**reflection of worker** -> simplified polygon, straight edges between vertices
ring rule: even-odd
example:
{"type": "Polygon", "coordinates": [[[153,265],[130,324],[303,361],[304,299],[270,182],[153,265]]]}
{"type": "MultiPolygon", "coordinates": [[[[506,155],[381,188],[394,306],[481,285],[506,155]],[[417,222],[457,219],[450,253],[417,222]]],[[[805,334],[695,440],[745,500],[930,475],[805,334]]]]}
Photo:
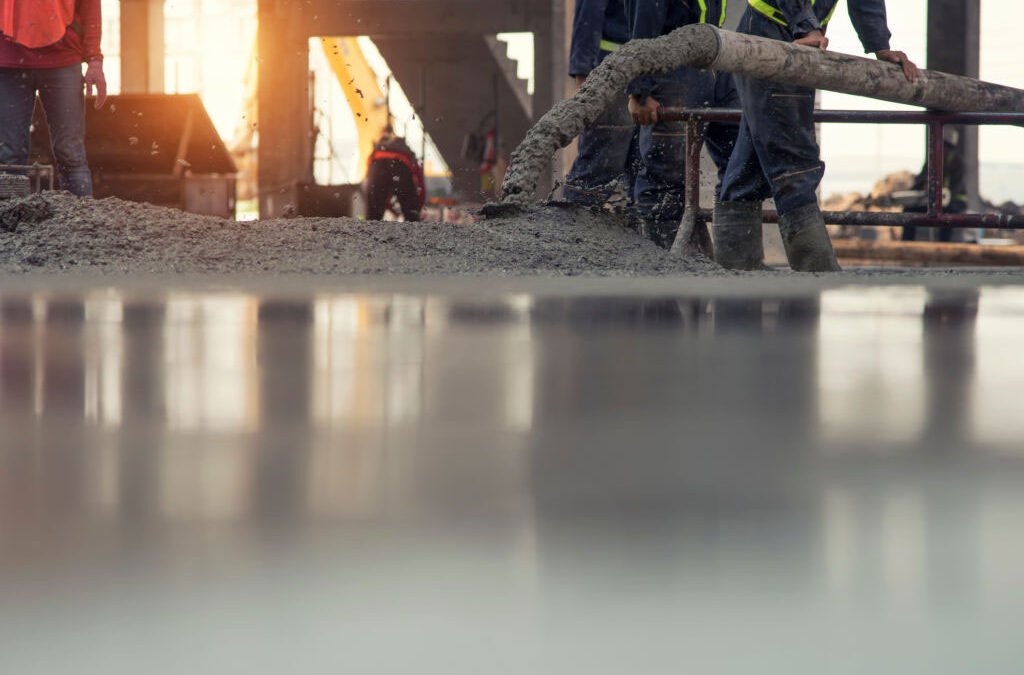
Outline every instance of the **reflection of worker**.
{"type": "MultiPolygon", "coordinates": [[[[761,266],[763,257],[760,204],[765,199],[773,196],[779,216],[780,229],[791,268],[802,271],[838,271],[839,267],[817,201],[816,191],[824,172],[814,128],[813,116],[815,92],[811,89],[736,76],[744,114],[738,141],[726,172],[722,188],[722,202],[716,209],[714,224],[716,256],[726,267],[745,268],[761,266]]],[[[826,50],[828,43],[824,29],[839,0],[751,0],[740,23],[739,32],[826,50]]],[[[918,70],[904,53],[890,50],[885,0],[850,0],[849,14],[866,51],[875,53],[878,59],[901,65],[903,77],[916,81],[918,70]]]]}
{"type": "MultiPolygon", "coordinates": [[[[943,165],[943,183],[944,193],[948,195],[948,201],[944,201],[943,208],[944,213],[963,214],[968,210],[966,183],[964,164],[960,159],[959,144],[959,133],[953,127],[945,127],[943,133],[944,142],[943,165]]],[[[916,191],[927,191],[927,161],[920,173],[915,177],[911,190],[916,191]]],[[[914,241],[916,236],[916,227],[903,227],[901,241],[914,241]]],[[[942,242],[950,242],[952,238],[952,227],[939,228],[938,239],[942,242]]],[[[904,207],[906,213],[927,213],[927,204],[904,207]]]]}
{"type": "MultiPolygon", "coordinates": [[[[632,81],[628,87],[630,112],[635,122],[643,125],[639,137],[641,164],[636,183],[637,209],[649,236],[655,243],[666,248],[671,247],[685,208],[685,121],[667,122],[658,119],[661,106],[696,108],[705,107],[736,107],[739,103],[731,74],[690,68],[682,68],[664,75],[643,76],[632,81]]],[[[662,0],[626,0],[632,39],[657,38],[687,24],[710,23],[720,26],[725,17],[724,0],[714,0],[698,3],[667,3],[662,0]]],[[[705,125],[704,136],[710,154],[722,175],[736,140],[737,125],[733,123],[712,123],[705,125]]]]}
{"type": "Polygon", "coordinates": [[[96,109],[101,108],[107,96],[101,49],[101,0],[34,0],[28,3],[17,0],[0,0],[0,139],[0,164],[27,164],[29,159],[30,129],[37,92],[45,111],[61,188],[80,196],[92,196],[92,182],[85,152],[84,89],[97,89],[96,109]],[[83,80],[82,63],[88,64],[83,80]]]}
{"type": "MultiPolygon", "coordinates": [[[[623,180],[623,187],[628,195],[632,197],[635,170],[631,166],[631,152],[634,148],[634,126],[624,101],[617,101],[606,109],[592,125],[580,135],[578,142],[578,155],[567,177],[563,194],[567,201],[586,206],[602,205],[611,196],[616,180],[623,180]]],[[[582,85],[591,71],[609,54],[614,52],[629,39],[629,29],[624,0],[576,0],[570,56],[570,76],[575,77],[577,89],[582,85]]]]}
{"type": "Polygon", "coordinates": [[[397,136],[390,125],[385,130],[383,136],[375,143],[374,150],[370,157],[365,186],[367,209],[367,220],[380,220],[395,199],[405,221],[420,221],[420,213],[425,201],[425,191],[423,171],[411,149],[401,137],[397,136]]]}

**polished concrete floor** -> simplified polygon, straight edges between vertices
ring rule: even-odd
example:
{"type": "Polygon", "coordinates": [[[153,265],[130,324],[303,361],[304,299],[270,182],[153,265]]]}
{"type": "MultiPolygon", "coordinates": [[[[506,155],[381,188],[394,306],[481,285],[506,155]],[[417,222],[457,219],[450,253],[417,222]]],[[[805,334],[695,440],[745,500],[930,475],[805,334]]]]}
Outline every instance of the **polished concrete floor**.
{"type": "Polygon", "coordinates": [[[843,288],[775,297],[615,297],[487,292],[471,295],[324,292],[286,297],[232,292],[0,292],[0,673],[786,673],[1021,673],[1024,663],[1024,288],[936,289],[905,286],[843,288]]]}

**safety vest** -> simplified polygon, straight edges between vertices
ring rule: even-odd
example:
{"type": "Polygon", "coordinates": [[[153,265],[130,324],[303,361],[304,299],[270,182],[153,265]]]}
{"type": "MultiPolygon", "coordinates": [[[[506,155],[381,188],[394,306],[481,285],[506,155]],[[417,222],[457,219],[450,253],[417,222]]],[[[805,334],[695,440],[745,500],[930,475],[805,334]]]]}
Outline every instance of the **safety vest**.
{"type": "MultiPolygon", "coordinates": [[[[602,39],[599,45],[601,51],[612,53],[618,51],[622,45],[608,40],[602,39]]],[[[707,0],[697,0],[700,11],[699,19],[699,23],[709,23],[708,18],[708,7],[707,0]]],[[[717,20],[717,25],[720,29],[725,23],[727,11],[727,0],[721,0],[721,10],[720,15],[717,20]]]]}
{"type": "MultiPolygon", "coordinates": [[[[748,0],[748,5],[769,19],[783,26],[788,26],[788,22],[784,14],[779,10],[764,0],[748,0]]],[[[826,26],[832,17],[839,3],[837,0],[828,14],[824,19],[820,21],[822,26],[826,26]]],[[[811,0],[812,8],[815,4],[817,0],[811,0]]]]}
{"type": "Polygon", "coordinates": [[[50,46],[60,41],[65,36],[68,27],[74,22],[75,0],[35,0],[29,3],[22,0],[0,0],[0,32],[13,42],[33,49],[50,46]]]}

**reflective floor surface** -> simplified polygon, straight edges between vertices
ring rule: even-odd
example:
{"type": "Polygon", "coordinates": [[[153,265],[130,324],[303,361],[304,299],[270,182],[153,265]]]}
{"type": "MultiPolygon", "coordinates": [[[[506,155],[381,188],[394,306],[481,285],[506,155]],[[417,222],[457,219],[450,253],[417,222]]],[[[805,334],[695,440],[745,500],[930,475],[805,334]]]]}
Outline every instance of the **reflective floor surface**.
{"type": "Polygon", "coordinates": [[[787,673],[1021,673],[1024,669],[1024,288],[932,292],[918,287],[860,288],[773,299],[545,297],[492,292],[471,299],[419,294],[327,294],[282,300],[241,293],[172,293],[146,298],[109,289],[68,294],[0,293],[0,671],[7,673],[787,673]]]}

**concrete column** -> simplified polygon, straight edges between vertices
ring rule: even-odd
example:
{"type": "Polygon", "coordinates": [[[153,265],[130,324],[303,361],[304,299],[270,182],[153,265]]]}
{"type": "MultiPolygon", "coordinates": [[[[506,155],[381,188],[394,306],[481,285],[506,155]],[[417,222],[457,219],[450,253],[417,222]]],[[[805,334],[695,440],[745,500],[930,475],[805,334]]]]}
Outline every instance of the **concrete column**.
{"type": "MultiPolygon", "coordinates": [[[[927,23],[927,65],[929,69],[975,78],[979,77],[980,51],[980,3],[975,0],[929,0],[927,23]]],[[[960,139],[970,208],[975,211],[981,207],[978,184],[978,142],[977,127],[972,126],[960,128],[960,139]]]]}
{"type": "Polygon", "coordinates": [[[265,218],[280,216],[286,205],[295,205],[297,201],[297,183],[312,181],[311,141],[312,129],[309,95],[309,64],[308,39],[302,27],[304,10],[285,0],[259,0],[259,27],[258,40],[259,62],[258,119],[258,175],[260,215],[265,218]]]}
{"type": "Polygon", "coordinates": [[[164,93],[164,0],[121,0],[120,10],[121,88],[123,93],[164,93]]]}
{"type": "MultiPolygon", "coordinates": [[[[573,88],[568,77],[568,43],[566,33],[566,22],[567,0],[549,0],[537,8],[534,16],[535,86],[533,109],[535,121],[544,115],[554,104],[571,96],[573,88]]],[[[553,159],[550,173],[539,184],[539,195],[546,197],[555,179],[561,180],[568,168],[565,164],[564,152],[559,151],[553,159]]]]}

